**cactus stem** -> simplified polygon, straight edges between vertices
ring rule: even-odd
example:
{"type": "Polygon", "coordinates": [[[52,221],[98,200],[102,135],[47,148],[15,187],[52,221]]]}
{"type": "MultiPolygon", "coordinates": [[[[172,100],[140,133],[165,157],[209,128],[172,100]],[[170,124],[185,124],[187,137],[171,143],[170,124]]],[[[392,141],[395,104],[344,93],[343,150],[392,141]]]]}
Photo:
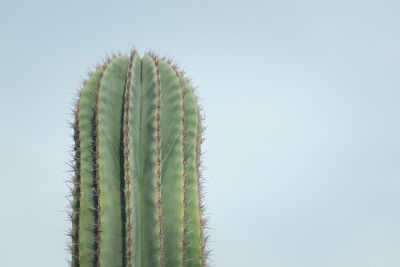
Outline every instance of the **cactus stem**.
{"type": "Polygon", "coordinates": [[[208,236],[203,201],[203,182],[201,163],[201,145],[203,140],[202,111],[198,104],[198,100],[190,81],[172,60],[160,57],[151,50],[142,59],[134,48],[127,57],[119,53],[110,53],[97,67],[96,71],[88,73],[89,79],[82,82],[84,86],[74,104],[72,129],[75,143],[71,150],[72,162],[69,169],[75,173],[71,177],[71,212],[67,213],[72,223],[72,228],[69,234],[72,240],[69,245],[71,267],[139,267],[143,266],[160,267],[206,267],[208,259],[208,248],[206,244],[208,236]]]}
{"type": "Polygon", "coordinates": [[[160,123],[161,97],[161,86],[160,79],[159,62],[158,58],[154,55],[152,57],[154,61],[156,69],[157,81],[158,90],[157,91],[158,96],[157,113],[157,186],[158,208],[158,217],[159,225],[160,231],[159,229],[160,249],[160,262],[161,266],[164,266],[163,238],[162,223],[162,214],[161,191],[161,136],[160,131],[161,127],[160,123]]]}

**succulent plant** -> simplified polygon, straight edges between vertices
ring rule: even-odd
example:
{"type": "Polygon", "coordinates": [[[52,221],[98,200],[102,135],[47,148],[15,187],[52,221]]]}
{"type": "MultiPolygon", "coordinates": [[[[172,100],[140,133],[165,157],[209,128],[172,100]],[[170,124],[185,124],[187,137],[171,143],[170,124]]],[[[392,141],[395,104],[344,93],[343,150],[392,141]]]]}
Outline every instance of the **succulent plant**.
{"type": "Polygon", "coordinates": [[[206,241],[202,201],[200,160],[203,129],[201,112],[191,83],[177,67],[165,58],[159,58],[155,53],[148,53],[141,58],[134,49],[129,56],[118,54],[104,61],[88,78],[79,94],[74,113],[74,169],[72,195],[71,265],[85,267],[97,266],[106,267],[117,267],[121,266],[138,267],[169,266],[174,267],[185,266],[202,267],[207,265],[206,241]]]}

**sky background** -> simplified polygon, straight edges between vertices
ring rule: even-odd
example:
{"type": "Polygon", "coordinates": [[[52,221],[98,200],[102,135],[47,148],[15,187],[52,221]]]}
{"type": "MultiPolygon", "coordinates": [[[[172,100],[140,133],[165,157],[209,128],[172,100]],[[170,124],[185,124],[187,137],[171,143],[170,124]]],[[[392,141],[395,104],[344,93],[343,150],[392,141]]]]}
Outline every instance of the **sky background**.
{"type": "Polygon", "coordinates": [[[141,55],[150,49],[176,60],[194,80],[206,117],[206,137],[203,160],[211,241],[208,246],[214,251],[210,263],[220,267],[395,267],[400,266],[400,41],[400,2],[395,0],[277,1],[209,1],[153,1],[18,1],[0,0],[0,7],[0,207],[0,266],[8,267],[31,266],[44,267],[67,266],[66,233],[69,227],[64,210],[66,205],[69,151],[73,143],[70,130],[72,100],[87,72],[108,53],[119,50],[126,53],[134,45],[141,55]]]}

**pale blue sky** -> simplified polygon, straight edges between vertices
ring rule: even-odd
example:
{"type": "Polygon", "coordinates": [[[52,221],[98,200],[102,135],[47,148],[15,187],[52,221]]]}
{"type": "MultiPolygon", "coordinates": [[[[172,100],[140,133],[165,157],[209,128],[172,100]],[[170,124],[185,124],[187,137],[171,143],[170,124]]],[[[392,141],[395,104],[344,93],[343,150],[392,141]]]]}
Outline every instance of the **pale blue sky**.
{"type": "Polygon", "coordinates": [[[64,212],[67,190],[65,183],[69,148],[72,144],[69,127],[71,100],[79,86],[79,80],[109,52],[120,50],[126,53],[133,45],[142,53],[152,49],[179,62],[194,79],[206,114],[206,136],[204,161],[211,240],[209,244],[214,251],[211,262],[218,267],[395,267],[400,266],[400,44],[400,5],[398,1],[375,0],[301,1],[206,1],[17,1],[1,0],[0,5],[0,122],[0,166],[2,173],[0,180],[0,267],[36,266],[43,267],[67,266],[66,233],[69,225],[64,212]]]}

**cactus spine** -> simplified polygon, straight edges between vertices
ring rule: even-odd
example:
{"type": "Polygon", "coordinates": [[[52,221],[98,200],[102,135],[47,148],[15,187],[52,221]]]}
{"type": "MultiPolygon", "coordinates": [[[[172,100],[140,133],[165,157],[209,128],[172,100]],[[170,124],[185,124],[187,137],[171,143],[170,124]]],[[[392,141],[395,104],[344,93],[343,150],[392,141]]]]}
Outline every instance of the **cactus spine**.
{"type": "Polygon", "coordinates": [[[132,51],[130,56],[119,55],[109,59],[94,72],[89,77],[80,93],[76,106],[74,128],[75,154],[73,198],[72,205],[72,258],[71,263],[73,267],[116,267],[120,266],[137,267],[151,267],[155,266],[168,267],[201,267],[206,266],[207,257],[205,249],[204,222],[202,212],[200,180],[200,147],[202,140],[202,120],[194,91],[190,83],[178,69],[169,60],[158,58],[153,52],[140,58],[136,51],[132,51]]]}

